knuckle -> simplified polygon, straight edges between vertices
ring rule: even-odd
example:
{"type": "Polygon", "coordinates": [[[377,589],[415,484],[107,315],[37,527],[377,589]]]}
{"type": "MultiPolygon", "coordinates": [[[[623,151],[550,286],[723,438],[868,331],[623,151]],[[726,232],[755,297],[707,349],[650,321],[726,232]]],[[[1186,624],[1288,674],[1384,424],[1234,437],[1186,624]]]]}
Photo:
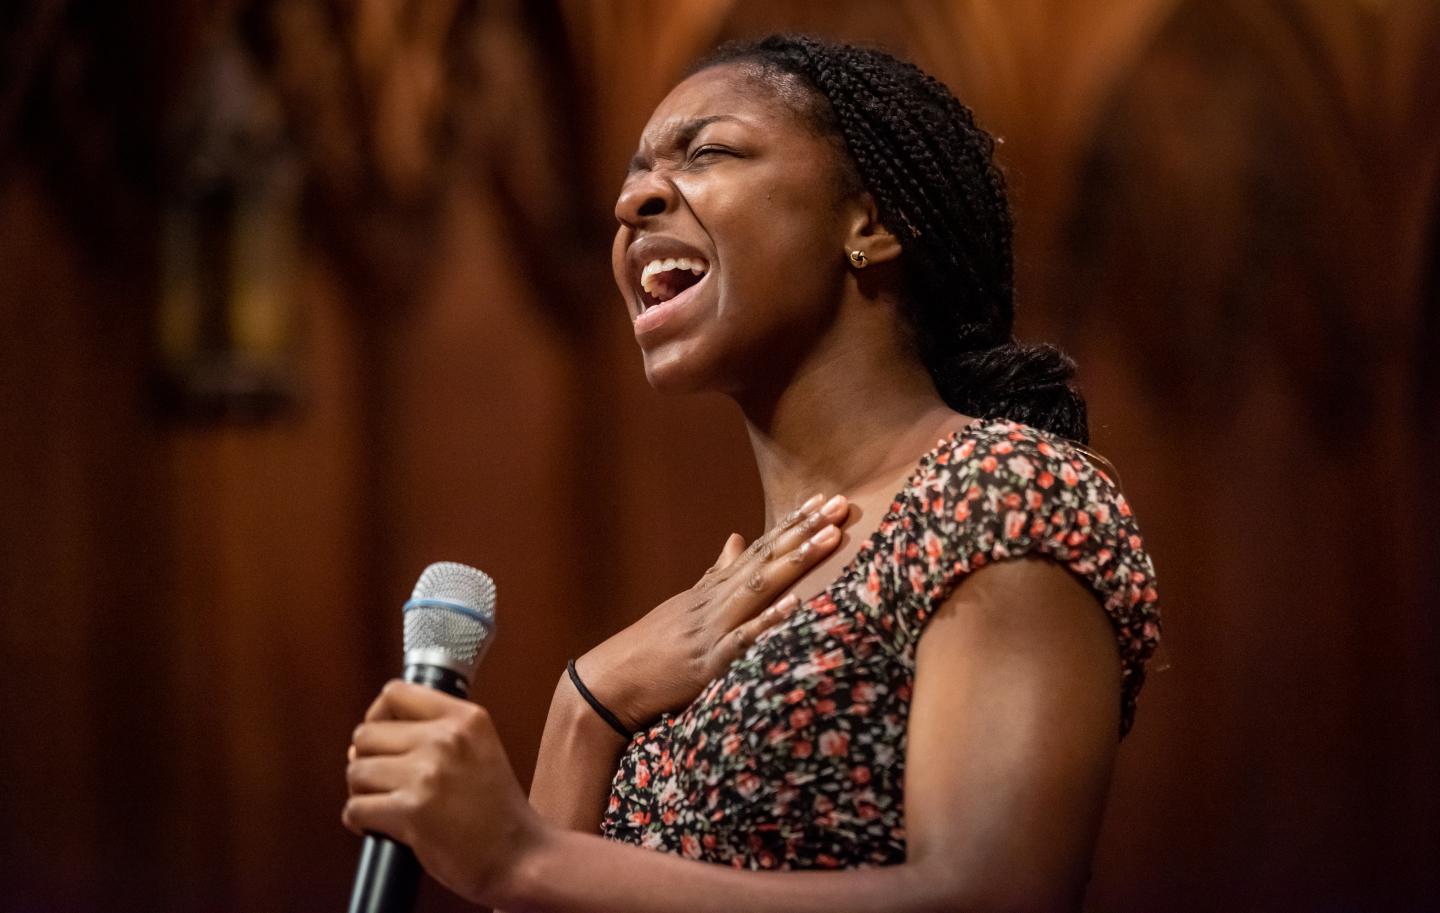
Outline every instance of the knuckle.
{"type": "Polygon", "coordinates": [[[696,640],[688,651],[685,660],[688,667],[687,672],[687,678],[691,679],[702,678],[708,678],[708,664],[713,646],[705,646],[696,640]]]}
{"type": "Polygon", "coordinates": [[[415,782],[418,787],[417,795],[428,794],[437,791],[444,777],[444,769],[442,764],[433,759],[428,759],[417,762],[415,773],[415,782]]]}
{"type": "Polygon", "coordinates": [[[413,788],[399,789],[394,793],[397,807],[408,816],[416,815],[425,808],[427,801],[425,794],[413,788]]]}
{"type": "Polygon", "coordinates": [[[412,788],[396,791],[392,796],[395,810],[400,814],[401,820],[399,829],[401,833],[393,836],[402,842],[411,842],[409,822],[423,812],[426,806],[426,799],[412,788]]]}
{"type": "Polygon", "coordinates": [[[465,707],[454,719],[454,731],[459,743],[464,743],[490,729],[492,725],[491,718],[488,710],[481,706],[467,703],[465,707]]]}
{"type": "Polygon", "coordinates": [[[442,751],[453,754],[459,752],[467,740],[469,726],[468,721],[458,720],[441,728],[437,740],[438,746],[442,751]]]}

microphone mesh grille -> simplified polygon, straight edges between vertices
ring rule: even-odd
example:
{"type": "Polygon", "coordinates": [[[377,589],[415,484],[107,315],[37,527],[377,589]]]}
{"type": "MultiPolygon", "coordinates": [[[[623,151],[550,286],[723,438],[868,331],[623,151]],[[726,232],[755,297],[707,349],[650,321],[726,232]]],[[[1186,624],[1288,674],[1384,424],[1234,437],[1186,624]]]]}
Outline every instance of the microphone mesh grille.
{"type": "Polygon", "coordinates": [[[489,576],[474,568],[456,562],[439,562],[430,565],[422,573],[412,593],[412,599],[440,599],[463,606],[481,617],[477,618],[466,612],[442,606],[420,606],[404,612],[404,648],[407,653],[414,650],[439,649],[472,670],[494,629],[495,585],[489,576]]]}

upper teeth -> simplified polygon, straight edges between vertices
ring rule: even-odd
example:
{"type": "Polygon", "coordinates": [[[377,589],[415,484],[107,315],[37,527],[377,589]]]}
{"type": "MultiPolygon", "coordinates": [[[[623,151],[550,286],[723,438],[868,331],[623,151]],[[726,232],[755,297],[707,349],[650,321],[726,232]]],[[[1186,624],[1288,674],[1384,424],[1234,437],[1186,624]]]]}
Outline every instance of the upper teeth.
{"type": "Polygon", "coordinates": [[[652,260],[646,264],[642,271],[641,278],[641,287],[649,294],[654,294],[653,285],[654,277],[661,273],[673,270],[686,270],[698,276],[703,275],[708,269],[708,263],[703,259],[682,257],[678,258],[652,260]]]}

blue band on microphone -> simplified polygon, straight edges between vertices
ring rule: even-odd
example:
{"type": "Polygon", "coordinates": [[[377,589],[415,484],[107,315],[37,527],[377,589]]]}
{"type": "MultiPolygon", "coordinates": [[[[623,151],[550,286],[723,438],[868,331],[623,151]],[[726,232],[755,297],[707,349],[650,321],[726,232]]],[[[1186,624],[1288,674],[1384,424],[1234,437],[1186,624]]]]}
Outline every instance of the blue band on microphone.
{"type": "Polygon", "coordinates": [[[404,604],[402,611],[406,612],[420,608],[440,608],[456,612],[471,618],[490,627],[494,622],[493,613],[483,612],[463,603],[436,597],[413,598],[404,604]]]}

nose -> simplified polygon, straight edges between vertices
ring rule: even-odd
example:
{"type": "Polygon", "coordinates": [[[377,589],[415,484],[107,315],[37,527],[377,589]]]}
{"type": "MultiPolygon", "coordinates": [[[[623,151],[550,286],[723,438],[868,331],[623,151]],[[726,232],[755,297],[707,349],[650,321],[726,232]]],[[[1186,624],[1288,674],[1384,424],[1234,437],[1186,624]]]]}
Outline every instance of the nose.
{"type": "Polygon", "coordinates": [[[630,177],[622,188],[615,206],[615,215],[618,221],[630,226],[635,226],[650,218],[660,215],[672,209],[674,205],[674,186],[651,171],[630,177]]]}

